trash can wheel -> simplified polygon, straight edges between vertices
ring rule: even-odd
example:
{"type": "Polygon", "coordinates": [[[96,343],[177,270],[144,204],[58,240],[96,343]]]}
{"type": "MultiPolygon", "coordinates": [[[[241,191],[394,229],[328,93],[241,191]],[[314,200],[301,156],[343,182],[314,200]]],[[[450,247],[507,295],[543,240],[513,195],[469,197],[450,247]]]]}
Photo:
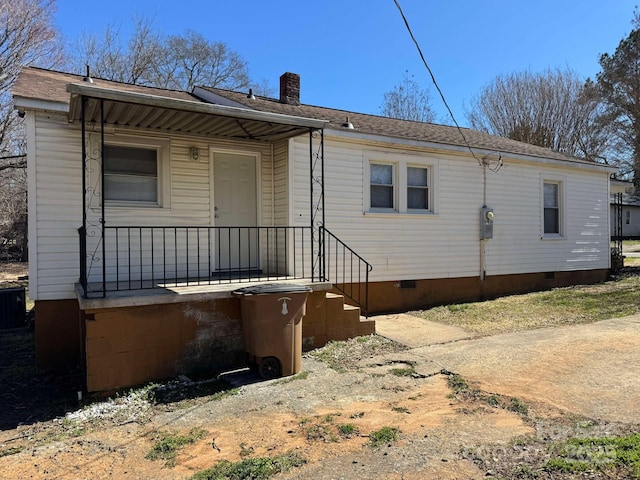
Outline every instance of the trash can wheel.
{"type": "Polygon", "coordinates": [[[268,379],[272,379],[277,378],[281,376],[281,368],[280,361],[275,357],[266,357],[262,359],[259,365],[258,370],[262,378],[268,379]]]}

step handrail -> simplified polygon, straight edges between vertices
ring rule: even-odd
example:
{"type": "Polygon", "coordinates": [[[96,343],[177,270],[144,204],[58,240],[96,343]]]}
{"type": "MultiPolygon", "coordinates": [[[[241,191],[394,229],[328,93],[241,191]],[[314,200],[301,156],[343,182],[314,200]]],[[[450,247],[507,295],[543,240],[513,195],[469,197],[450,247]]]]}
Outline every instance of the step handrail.
{"type": "Polygon", "coordinates": [[[325,227],[320,225],[323,256],[322,268],[324,280],[332,283],[334,287],[356,304],[360,308],[363,315],[368,319],[369,303],[369,274],[374,267],[338,237],[325,227]]]}

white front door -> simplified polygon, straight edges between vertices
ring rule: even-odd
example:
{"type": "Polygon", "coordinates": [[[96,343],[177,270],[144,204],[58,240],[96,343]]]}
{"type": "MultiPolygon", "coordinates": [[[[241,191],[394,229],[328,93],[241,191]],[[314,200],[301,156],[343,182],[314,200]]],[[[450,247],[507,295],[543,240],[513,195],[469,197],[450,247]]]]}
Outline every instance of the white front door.
{"type": "Polygon", "coordinates": [[[213,257],[216,268],[219,272],[239,271],[257,271],[259,267],[258,242],[258,233],[256,228],[241,228],[243,227],[257,227],[257,205],[256,156],[226,153],[213,153],[214,224],[217,228],[213,237],[213,257]]]}

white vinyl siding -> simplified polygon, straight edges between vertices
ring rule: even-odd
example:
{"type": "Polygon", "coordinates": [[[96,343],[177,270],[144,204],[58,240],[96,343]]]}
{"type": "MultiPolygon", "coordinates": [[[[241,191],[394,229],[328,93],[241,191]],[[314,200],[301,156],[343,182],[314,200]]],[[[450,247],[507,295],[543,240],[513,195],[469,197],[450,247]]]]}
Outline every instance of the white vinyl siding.
{"type": "MultiPolygon", "coordinates": [[[[432,186],[437,186],[437,192],[431,192],[433,215],[403,215],[396,212],[370,214],[361,198],[369,196],[369,145],[341,141],[327,133],[325,137],[325,210],[327,227],[374,266],[369,278],[374,281],[468,277],[478,277],[480,272],[479,209],[483,204],[483,169],[467,155],[423,153],[417,147],[406,156],[424,157],[433,164],[430,181],[432,186]]],[[[486,275],[496,275],[608,268],[608,232],[607,173],[569,165],[565,167],[506,160],[499,172],[487,172],[487,205],[495,211],[494,238],[486,241],[486,275]],[[565,231],[563,242],[547,242],[541,234],[542,214],[542,197],[541,178],[563,179],[565,231]]],[[[308,142],[301,138],[295,140],[295,190],[293,218],[303,224],[308,222],[308,142]]],[[[400,157],[404,154],[388,148],[385,158],[400,157]]],[[[416,162],[407,161],[407,165],[414,167],[416,162]]]]}

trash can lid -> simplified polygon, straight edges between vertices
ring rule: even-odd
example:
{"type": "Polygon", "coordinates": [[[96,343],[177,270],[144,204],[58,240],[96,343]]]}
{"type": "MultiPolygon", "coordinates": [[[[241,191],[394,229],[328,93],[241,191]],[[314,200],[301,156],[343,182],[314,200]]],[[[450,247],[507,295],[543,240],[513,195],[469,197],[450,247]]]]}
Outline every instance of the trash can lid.
{"type": "Polygon", "coordinates": [[[266,294],[289,293],[305,293],[313,291],[309,286],[297,284],[277,283],[268,283],[266,284],[261,284],[240,288],[231,293],[235,295],[251,295],[266,294]]]}

